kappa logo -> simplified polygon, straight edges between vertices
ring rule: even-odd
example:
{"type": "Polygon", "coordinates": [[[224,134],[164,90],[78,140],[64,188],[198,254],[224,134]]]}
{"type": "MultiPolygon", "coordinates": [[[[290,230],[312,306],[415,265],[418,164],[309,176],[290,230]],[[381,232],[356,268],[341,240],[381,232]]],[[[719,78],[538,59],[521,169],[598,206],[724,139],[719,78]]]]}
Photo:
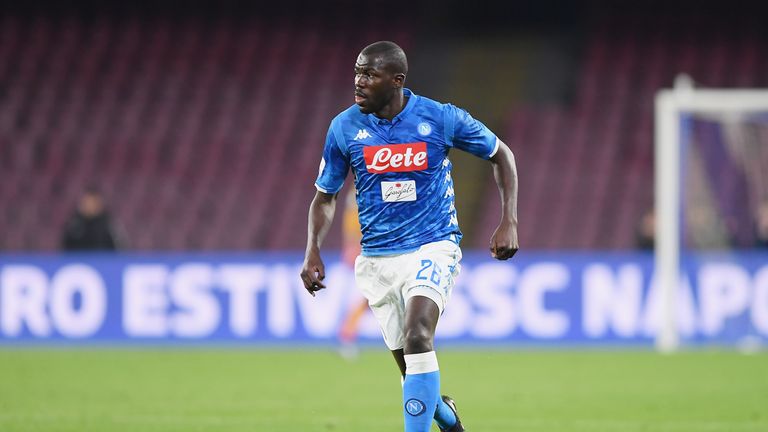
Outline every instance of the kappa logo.
{"type": "Polygon", "coordinates": [[[360,129],[354,139],[355,140],[359,140],[367,138],[370,138],[371,136],[366,129],[360,129]]]}

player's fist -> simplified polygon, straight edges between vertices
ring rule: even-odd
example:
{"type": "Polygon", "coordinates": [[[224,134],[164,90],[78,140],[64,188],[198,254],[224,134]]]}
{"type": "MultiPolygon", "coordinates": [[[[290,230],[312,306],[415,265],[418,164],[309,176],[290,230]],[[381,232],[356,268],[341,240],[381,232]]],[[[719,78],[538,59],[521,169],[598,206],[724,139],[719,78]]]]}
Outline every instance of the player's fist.
{"type": "Polygon", "coordinates": [[[300,275],[306,290],[314,297],[316,291],[326,288],[322,281],[325,277],[325,273],[324,264],[320,256],[318,251],[310,250],[306,254],[300,275]]]}
{"type": "Polygon", "coordinates": [[[501,260],[506,260],[514,256],[519,247],[517,232],[517,225],[509,222],[502,222],[497,228],[491,238],[490,245],[490,249],[492,257],[501,260]]]}

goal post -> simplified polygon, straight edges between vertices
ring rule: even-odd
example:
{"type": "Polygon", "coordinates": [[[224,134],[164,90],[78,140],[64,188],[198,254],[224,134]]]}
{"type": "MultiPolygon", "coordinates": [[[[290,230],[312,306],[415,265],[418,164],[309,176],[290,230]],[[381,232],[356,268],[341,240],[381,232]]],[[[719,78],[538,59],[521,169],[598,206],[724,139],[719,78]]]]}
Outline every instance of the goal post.
{"type": "Polygon", "coordinates": [[[662,318],[655,342],[657,350],[664,352],[674,352],[680,345],[680,338],[677,326],[677,295],[681,277],[681,257],[683,241],[682,218],[683,195],[682,186],[686,161],[682,157],[686,131],[683,126],[684,116],[695,114],[719,114],[737,112],[768,112],[768,90],[744,89],[697,89],[692,87],[690,78],[684,75],[677,77],[674,89],[663,89],[657,92],[655,100],[655,174],[654,185],[656,224],[655,263],[656,279],[662,294],[662,318]]]}

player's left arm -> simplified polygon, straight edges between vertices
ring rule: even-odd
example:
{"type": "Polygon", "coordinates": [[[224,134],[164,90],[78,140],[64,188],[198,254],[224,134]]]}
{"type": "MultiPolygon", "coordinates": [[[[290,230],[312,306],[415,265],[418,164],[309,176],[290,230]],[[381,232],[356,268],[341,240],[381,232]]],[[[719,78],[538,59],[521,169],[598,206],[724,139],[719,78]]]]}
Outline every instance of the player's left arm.
{"type": "Polygon", "coordinates": [[[490,250],[493,257],[500,260],[506,260],[515,255],[519,248],[517,229],[518,221],[517,212],[518,178],[514,154],[504,142],[498,139],[498,148],[494,155],[489,159],[492,165],[495,180],[499,189],[502,205],[502,212],[501,221],[490,239],[490,250]]]}
{"type": "Polygon", "coordinates": [[[479,157],[490,160],[492,166],[495,179],[499,189],[502,203],[502,218],[490,241],[490,248],[492,256],[500,260],[510,259],[519,249],[517,231],[517,209],[518,179],[514,155],[507,145],[502,141],[482,123],[476,120],[466,111],[451,105],[447,105],[445,120],[446,141],[453,146],[479,157]]]}

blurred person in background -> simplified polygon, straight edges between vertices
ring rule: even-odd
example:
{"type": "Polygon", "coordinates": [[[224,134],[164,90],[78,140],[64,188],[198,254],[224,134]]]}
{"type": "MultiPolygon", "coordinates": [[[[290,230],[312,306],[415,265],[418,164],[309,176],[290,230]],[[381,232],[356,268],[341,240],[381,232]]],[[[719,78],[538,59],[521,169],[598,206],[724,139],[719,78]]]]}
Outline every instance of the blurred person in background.
{"type": "Polygon", "coordinates": [[[305,287],[313,296],[324,287],[325,267],[320,255],[320,247],[333,221],[338,194],[351,168],[356,189],[362,235],[362,253],[355,265],[356,283],[366,298],[381,328],[385,343],[392,352],[403,379],[403,414],[406,432],[429,432],[434,418],[441,431],[460,432],[465,430],[456,412],[456,405],[450,397],[440,395],[440,373],[434,347],[434,337],[438,320],[446,305],[460,268],[461,251],[458,245],[462,235],[458,225],[448,151],[454,147],[490,161],[502,200],[501,220],[490,240],[491,256],[501,260],[511,258],[518,249],[517,226],[517,175],[513,153],[493,132],[462,109],[417,95],[404,87],[408,67],[405,52],[395,43],[383,41],[365,47],[355,61],[354,104],[331,121],[315,186],[317,191],[309,209],[307,249],[301,275],[305,287]]]}
{"type": "Polygon", "coordinates": [[[764,201],[758,208],[755,220],[756,237],[755,241],[756,247],[764,248],[768,248],[768,201],[764,201]]]}
{"type": "Polygon", "coordinates": [[[118,242],[110,215],[107,210],[102,194],[94,187],[88,187],[79,198],[76,209],[65,225],[62,240],[62,249],[69,251],[113,251],[118,249],[118,242]]]}
{"type": "Polygon", "coordinates": [[[643,214],[637,226],[635,236],[635,244],[638,250],[653,250],[655,245],[655,213],[653,209],[650,209],[643,214]]]}
{"type": "MultiPolygon", "coordinates": [[[[342,262],[354,270],[355,262],[361,251],[361,241],[362,237],[358,215],[358,209],[356,201],[356,191],[353,186],[347,193],[345,199],[345,207],[342,220],[342,262]]],[[[355,298],[341,325],[338,336],[340,344],[340,354],[347,359],[353,359],[357,357],[358,351],[356,344],[359,329],[360,321],[368,309],[368,302],[366,298],[359,299],[355,298]]]]}
{"type": "Polygon", "coordinates": [[[688,236],[688,241],[691,247],[699,249],[722,249],[729,248],[732,243],[730,234],[725,222],[711,206],[700,204],[686,208],[684,222],[686,225],[686,232],[688,236]]]}

